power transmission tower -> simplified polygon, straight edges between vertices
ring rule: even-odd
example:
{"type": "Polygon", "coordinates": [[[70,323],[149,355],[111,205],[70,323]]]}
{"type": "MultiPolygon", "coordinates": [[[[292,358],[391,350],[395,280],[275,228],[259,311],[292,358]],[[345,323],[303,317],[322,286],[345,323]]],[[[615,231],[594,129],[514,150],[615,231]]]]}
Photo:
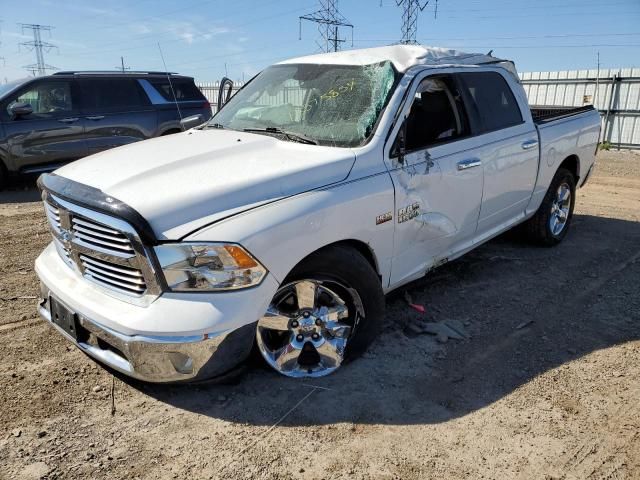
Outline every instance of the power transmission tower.
{"type": "MultiPolygon", "coordinates": [[[[401,28],[402,32],[402,37],[399,43],[402,44],[418,44],[416,39],[417,33],[417,24],[419,13],[425,9],[429,3],[430,0],[425,1],[417,0],[396,0],[397,6],[401,6],[403,9],[402,19],[403,23],[401,28]]],[[[435,16],[437,19],[437,12],[438,0],[435,0],[435,16]]]]}
{"type": "Polygon", "coordinates": [[[339,37],[339,27],[346,27],[351,28],[352,45],[353,43],[353,25],[349,23],[338,11],[338,0],[320,0],[320,10],[310,14],[304,15],[299,17],[299,39],[301,39],[302,29],[302,21],[305,20],[318,24],[318,29],[320,34],[320,38],[317,42],[318,46],[325,52],[339,51],[341,43],[346,41],[339,37]]]}
{"type": "Polygon", "coordinates": [[[24,46],[36,52],[36,63],[22,67],[36,75],[45,75],[47,70],[54,70],[58,68],[47,64],[44,62],[44,51],[48,52],[54,48],[58,48],[56,46],[50,43],[41,41],[41,31],[45,31],[50,32],[52,28],[51,26],[35,24],[20,24],[23,35],[25,30],[31,30],[33,33],[33,41],[19,43],[19,45],[24,46]]]}

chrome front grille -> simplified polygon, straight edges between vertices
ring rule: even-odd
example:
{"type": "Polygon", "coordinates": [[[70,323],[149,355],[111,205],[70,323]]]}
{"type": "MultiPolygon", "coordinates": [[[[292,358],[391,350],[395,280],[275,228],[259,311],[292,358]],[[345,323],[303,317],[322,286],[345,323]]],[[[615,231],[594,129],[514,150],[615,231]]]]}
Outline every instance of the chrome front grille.
{"type": "Polygon", "coordinates": [[[134,229],[123,220],[70,203],[46,192],[43,195],[46,215],[53,235],[56,248],[63,261],[87,280],[103,288],[107,293],[135,304],[148,304],[161,292],[152,266],[147,257],[146,251],[134,229]]]}
{"type": "Polygon", "coordinates": [[[111,288],[123,290],[134,295],[142,295],[146,290],[146,284],[142,273],[139,269],[130,268],[115,264],[96,258],[81,254],[80,257],[83,272],[85,277],[108,288],[111,288]]]}
{"type": "Polygon", "coordinates": [[[45,212],[51,227],[54,231],[59,233],[61,228],[60,219],[59,209],[45,201],[45,212]]]}
{"type": "Polygon", "coordinates": [[[71,227],[74,237],[86,244],[91,246],[127,254],[131,254],[135,253],[130,241],[125,234],[89,219],[77,217],[72,215],[71,220],[71,227]]]}

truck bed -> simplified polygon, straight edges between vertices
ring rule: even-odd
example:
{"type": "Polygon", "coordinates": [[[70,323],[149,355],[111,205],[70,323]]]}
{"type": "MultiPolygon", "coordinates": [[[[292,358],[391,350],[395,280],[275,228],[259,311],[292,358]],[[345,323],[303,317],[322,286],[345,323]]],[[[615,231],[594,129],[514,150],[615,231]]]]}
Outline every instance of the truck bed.
{"type": "Polygon", "coordinates": [[[539,124],[543,124],[562,118],[568,117],[589,111],[594,110],[593,105],[587,105],[580,107],[550,106],[530,106],[531,111],[534,123],[539,124]]]}

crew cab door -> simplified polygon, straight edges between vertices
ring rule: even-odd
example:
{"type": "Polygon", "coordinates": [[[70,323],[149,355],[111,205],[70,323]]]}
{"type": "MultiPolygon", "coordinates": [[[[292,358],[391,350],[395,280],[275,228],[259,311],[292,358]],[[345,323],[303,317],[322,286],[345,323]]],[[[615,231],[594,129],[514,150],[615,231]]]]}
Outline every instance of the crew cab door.
{"type": "Polygon", "coordinates": [[[394,141],[387,158],[395,190],[395,223],[394,256],[392,262],[391,285],[403,283],[423,275],[428,268],[442,261],[474,237],[482,198],[483,172],[476,148],[478,142],[471,135],[467,112],[455,78],[451,75],[424,75],[414,81],[414,87],[409,91],[399,120],[400,128],[396,129],[394,141]]]}
{"type": "Polygon", "coordinates": [[[97,153],[101,151],[152,137],[157,129],[157,114],[143,90],[135,78],[117,77],[104,78],[88,77],[79,79],[82,95],[82,114],[86,122],[86,138],[89,154],[97,153]]]}
{"type": "Polygon", "coordinates": [[[50,77],[32,82],[13,94],[2,104],[0,115],[4,128],[10,157],[8,166],[11,171],[34,172],[51,170],[64,163],[78,159],[86,155],[87,151],[83,136],[84,130],[84,123],[79,113],[79,104],[76,84],[73,80],[50,77]],[[25,103],[31,105],[32,113],[16,117],[9,110],[14,103],[25,103]]]}
{"type": "Polygon", "coordinates": [[[494,71],[475,71],[457,74],[460,80],[462,93],[469,108],[472,130],[481,146],[476,153],[484,171],[484,183],[482,203],[478,224],[478,237],[482,238],[504,229],[524,216],[525,209],[531,197],[537,176],[539,155],[538,142],[538,135],[529,112],[523,110],[529,105],[520,106],[509,83],[515,83],[515,79],[508,77],[509,73],[494,71]]]}

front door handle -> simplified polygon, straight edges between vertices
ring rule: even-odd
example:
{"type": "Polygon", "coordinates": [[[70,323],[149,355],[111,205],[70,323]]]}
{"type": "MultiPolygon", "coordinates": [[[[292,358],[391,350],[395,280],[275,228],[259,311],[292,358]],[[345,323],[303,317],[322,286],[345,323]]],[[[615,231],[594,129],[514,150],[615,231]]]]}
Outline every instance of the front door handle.
{"type": "Polygon", "coordinates": [[[467,159],[469,160],[464,160],[457,163],[457,168],[459,171],[468,169],[481,166],[481,161],[478,159],[467,159]]]}
{"type": "Polygon", "coordinates": [[[95,121],[99,120],[104,119],[104,115],[98,115],[94,116],[89,116],[85,117],[86,119],[95,121]]]}
{"type": "Polygon", "coordinates": [[[69,117],[67,118],[63,118],[58,120],[59,122],[68,124],[73,123],[79,120],[79,118],[77,117],[69,117]]]}
{"type": "Polygon", "coordinates": [[[536,140],[528,140],[521,144],[522,149],[527,150],[538,146],[538,141],[536,140]]]}

